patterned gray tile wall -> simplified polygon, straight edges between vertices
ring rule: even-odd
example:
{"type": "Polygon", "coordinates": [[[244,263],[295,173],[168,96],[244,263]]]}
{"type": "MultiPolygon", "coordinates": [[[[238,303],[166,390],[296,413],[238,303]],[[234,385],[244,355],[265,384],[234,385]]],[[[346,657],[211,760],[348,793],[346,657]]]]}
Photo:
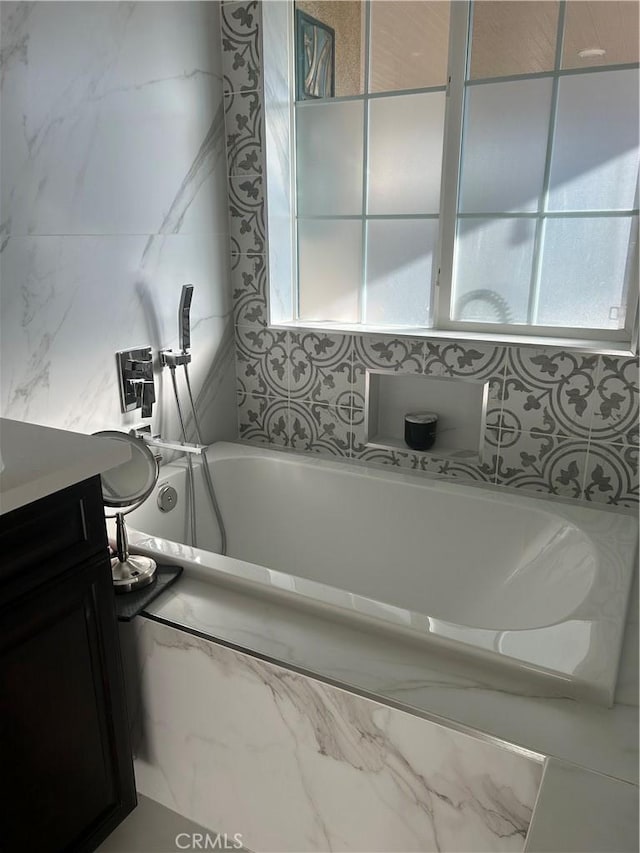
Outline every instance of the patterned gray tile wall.
{"type": "Polygon", "coordinates": [[[264,196],[264,140],[261,68],[260,2],[222,2],[222,29],[234,315],[236,327],[236,353],[239,438],[255,442],[272,444],[297,450],[411,468],[428,472],[557,494],[577,499],[627,507],[638,504],[638,358],[587,355],[577,352],[475,344],[391,336],[326,334],[315,331],[284,331],[267,328],[267,277],[264,196]],[[415,453],[371,448],[364,445],[364,380],[367,367],[397,373],[483,380],[491,383],[487,425],[488,451],[482,464],[415,453]]]}

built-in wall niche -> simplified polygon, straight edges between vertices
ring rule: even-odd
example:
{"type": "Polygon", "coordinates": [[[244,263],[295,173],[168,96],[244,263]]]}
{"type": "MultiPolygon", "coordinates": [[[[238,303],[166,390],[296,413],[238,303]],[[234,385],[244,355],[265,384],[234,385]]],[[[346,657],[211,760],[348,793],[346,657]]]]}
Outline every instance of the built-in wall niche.
{"type": "Polygon", "coordinates": [[[399,375],[367,370],[366,385],[365,422],[366,446],[414,452],[404,442],[404,417],[407,412],[423,411],[434,412],[439,416],[436,443],[426,454],[439,457],[467,458],[482,461],[486,412],[488,396],[488,382],[469,381],[442,377],[430,377],[418,375],[399,375]]]}

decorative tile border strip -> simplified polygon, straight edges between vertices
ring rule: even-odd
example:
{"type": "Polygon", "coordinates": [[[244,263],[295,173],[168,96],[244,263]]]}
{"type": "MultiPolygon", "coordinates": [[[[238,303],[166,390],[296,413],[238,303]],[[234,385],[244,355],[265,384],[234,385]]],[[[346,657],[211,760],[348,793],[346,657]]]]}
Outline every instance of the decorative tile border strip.
{"type": "Polygon", "coordinates": [[[259,91],[261,84],[261,38],[260,33],[261,13],[259,1],[251,0],[251,2],[222,2],[222,10],[221,23],[224,89],[225,94],[234,92],[259,91]]]}

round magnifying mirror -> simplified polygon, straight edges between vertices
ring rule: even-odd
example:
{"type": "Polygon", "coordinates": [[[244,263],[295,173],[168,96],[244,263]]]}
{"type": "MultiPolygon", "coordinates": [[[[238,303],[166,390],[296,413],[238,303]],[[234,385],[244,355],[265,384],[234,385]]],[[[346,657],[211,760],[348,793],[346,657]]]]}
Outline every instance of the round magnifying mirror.
{"type": "Polygon", "coordinates": [[[152,492],[158,479],[159,470],[157,460],[143,440],[124,432],[107,430],[94,433],[94,435],[126,443],[130,447],[131,455],[129,460],[101,474],[103,503],[107,506],[119,510],[115,513],[117,540],[117,556],[111,559],[113,581],[116,593],[134,591],[153,582],[156,571],[156,562],[150,558],[139,555],[129,555],[128,542],[124,515],[140,506],[152,492]]]}

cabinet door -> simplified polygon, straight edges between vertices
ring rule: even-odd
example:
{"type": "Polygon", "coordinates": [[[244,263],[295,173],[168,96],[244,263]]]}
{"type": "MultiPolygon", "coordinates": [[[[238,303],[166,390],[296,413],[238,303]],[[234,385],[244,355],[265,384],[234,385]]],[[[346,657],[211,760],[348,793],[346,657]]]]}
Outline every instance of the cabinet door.
{"type": "Polygon", "coordinates": [[[0,612],[0,753],[2,786],[2,816],[0,820],[0,851],[91,851],[135,807],[135,790],[109,562],[101,555],[24,594],[0,612]]]}

